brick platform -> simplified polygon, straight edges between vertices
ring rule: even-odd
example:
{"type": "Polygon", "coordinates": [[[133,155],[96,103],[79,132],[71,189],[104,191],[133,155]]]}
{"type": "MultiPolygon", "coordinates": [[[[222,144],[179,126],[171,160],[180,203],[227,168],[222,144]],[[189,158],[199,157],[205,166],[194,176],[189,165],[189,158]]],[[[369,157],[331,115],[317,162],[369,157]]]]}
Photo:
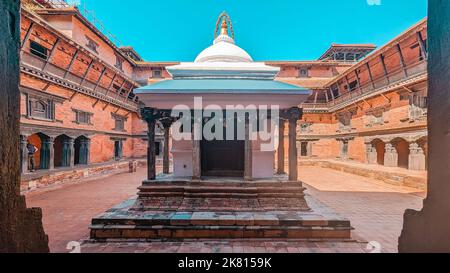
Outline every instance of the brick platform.
{"type": "Polygon", "coordinates": [[[138,199],[131,199],[119,205],[100,216],[93,219],[91,227],[91,239],[98,241],[113,239],[202,239],[214,238],[225,239],[258,238],[333,239],[351,239],[351,229],[350,221],[336,214],[309,196],[305,196],[303,185],[299,182],[267,181],[244,182],[231,180],[227,181],[181,181],[159,180],[151,182],[144,182],[140,190],[138,199]]]}

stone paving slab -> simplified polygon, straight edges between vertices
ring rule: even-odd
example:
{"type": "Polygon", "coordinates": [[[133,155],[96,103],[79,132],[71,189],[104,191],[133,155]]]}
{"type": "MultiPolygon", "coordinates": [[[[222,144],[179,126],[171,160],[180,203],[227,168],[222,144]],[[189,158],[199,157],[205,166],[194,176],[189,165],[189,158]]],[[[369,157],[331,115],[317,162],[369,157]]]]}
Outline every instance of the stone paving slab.
{"type": "Polygon", "coordinates": [[[83,243],[81,249],[82,253],[225,253],[229,254],[234,253],[298,253],[302,254],[315,253],[368,253],[367,243],[354,241],[312,240],[270,240],[266,239],[262,240],[255,239],[249,240],[207,240],[194,240],[172,241],[172,242],[157,240],[142,240],[139,242],[123,240],[113,240],[103,243],[94,243],[87,241],[83,243]]]}

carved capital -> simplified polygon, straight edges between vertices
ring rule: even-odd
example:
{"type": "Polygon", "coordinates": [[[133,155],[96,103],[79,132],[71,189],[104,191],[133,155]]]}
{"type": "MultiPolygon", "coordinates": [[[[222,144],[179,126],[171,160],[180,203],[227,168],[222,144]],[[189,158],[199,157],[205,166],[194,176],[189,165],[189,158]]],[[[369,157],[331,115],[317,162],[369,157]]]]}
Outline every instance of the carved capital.
{"type": "Polygon", "coordinates": [[[283,118],[290,121],[297,121],[301,119],[303,115],[303,109],[302,109],[298,107],[294,107],[283,111],[280,113],[282,118],[283,118]]]}
{"type": "Polygon", "coordinates": [[[140,109],[142,119],[149,123],[149,122],[153,122],[157,120],[158,120],[160,114],[158,110],[154,108],[146,107],[140,109]]]}

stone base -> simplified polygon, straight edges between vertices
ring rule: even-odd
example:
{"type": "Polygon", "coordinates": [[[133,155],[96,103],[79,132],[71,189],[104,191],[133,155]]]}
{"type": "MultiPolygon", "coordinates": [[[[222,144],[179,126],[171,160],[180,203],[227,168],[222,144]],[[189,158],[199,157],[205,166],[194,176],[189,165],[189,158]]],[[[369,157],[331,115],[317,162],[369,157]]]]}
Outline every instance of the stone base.
{"type": "Polygon", "coordinates": [[[92,220],[91,231],[91,239],[101,241],[112,239],[238,239],[264,238],[323,239],[351,239],[351,229],[350,221],[341,217],[309,196],[305,196],[301,182],[265,181],[244,182],[240,181],[199,181],[163,180],[144,182],[137,199],[129,200],[108,211],[104,214],[92,220]]]}
{"type": "Polygon", "coordinates": [[[291,211],[309,211],[310,209],[305,201],[304,194],[305,189],[300,182],[290,182],[282,181],[280,177],[280,181],[266,181],[262,180],[249,182],[244,182],[240,180],[209,179],[208,181],[199,181],[162,179],[155,181],[147,181],[143,182],[143,186],[139,188],[138,199],[131,210],[144,211],[234,211],[249,212],[282,210],[291,211]]]}

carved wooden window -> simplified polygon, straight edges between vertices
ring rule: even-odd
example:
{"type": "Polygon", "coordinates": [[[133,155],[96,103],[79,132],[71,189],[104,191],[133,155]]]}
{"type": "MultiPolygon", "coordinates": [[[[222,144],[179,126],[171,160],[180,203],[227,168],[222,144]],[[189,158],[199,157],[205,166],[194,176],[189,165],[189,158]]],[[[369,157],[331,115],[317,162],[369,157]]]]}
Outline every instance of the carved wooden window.
{"type": "Polygon", "coordinates": [[[125,123],[127,119],[126,117],[115,114],[112,114],[112,118],[114,119],[114,125],[115,123],[113,130],[118,131],[126,131],[125,128],[125,123]]]}
{"type": "Polygon", "coordinates": [[[116,62],[115,67],[118,69],[122,71],[123,69],[123,60],[120,56],[116,55],[116,62]]]}
{"type": "Polygon", "coordinates": [[[40,44],[34,41],[30,41],[30,53],[42,59],[47,60],[48,56],[48,49],[43,46],[40,44]]]}
{"type": "Polygon", "coordinates": [[[41,119],[48,120],[53,120],[54,118],[54,102],[50,99],[45,99],[32,97],[28,97],[28,117],[31,118],[41,119]]]}
{"type": "Polygon", "coordinates": [[[81,124],[92,125],[91,120],[91,118],[93,114],[91,113],[79,110],[73,109],[73,110],[75,113],[75,123],[81,124]]]}
{"type": "Polygon", "coordinates": [[[309,69],[307,68],[299,68],[299,77],[302,78],[308,78],[309,76],[309,69]]]}
{"type": "Polygon", "coordinates": [[[153,69],[152,72],[152,77],[155,78],[161,78],[162,76],[162,70],[160,69],[153,69]]]}
{"type": "Polygon", "coordinates": [[[87,48],[88,48],[93,51],[93,52],[98,53],[98,49],[99,45],[90,38],[86,36],[87,43],[86,44],[87,48]]]}

